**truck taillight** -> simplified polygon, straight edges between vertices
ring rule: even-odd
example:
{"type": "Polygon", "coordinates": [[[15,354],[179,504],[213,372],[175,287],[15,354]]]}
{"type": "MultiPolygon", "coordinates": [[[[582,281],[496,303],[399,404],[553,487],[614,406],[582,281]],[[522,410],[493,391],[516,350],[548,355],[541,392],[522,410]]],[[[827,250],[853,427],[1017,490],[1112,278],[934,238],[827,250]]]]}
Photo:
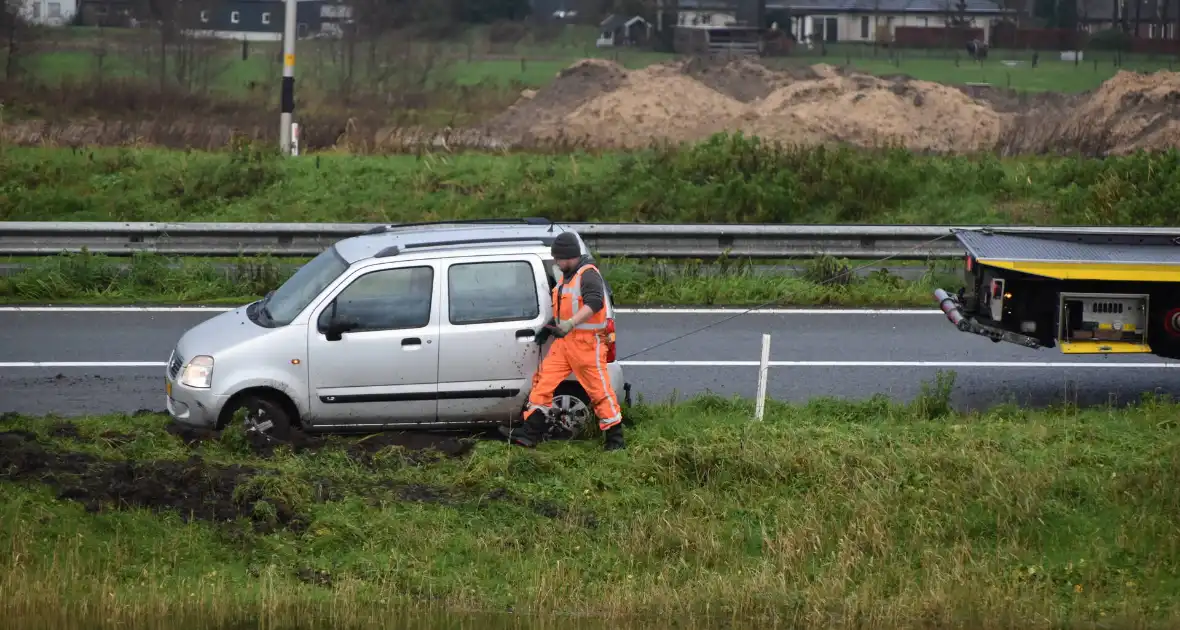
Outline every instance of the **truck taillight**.
{"type": "Polygon", "coordinates": [[[617,352],[616,351],[616,340],[614,319],[612,318],[606,321],[606,329],[607,344],[606,359],[608,363],[612,363],[616,361],[617,352]]]}

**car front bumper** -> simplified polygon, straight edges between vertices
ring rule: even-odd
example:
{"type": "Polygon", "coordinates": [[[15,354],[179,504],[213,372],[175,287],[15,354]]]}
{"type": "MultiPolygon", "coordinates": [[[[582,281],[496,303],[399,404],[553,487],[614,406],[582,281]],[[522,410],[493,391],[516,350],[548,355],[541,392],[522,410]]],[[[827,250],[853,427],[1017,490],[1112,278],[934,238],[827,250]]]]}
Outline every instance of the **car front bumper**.
{"type": "Polygon", "coordinates": [[[215,428],[226,397],[213,394],[211,390],[192,388],[181,384],[166,373],[166,409],[170,416],[177,422],[193,426],[215,428]]]}

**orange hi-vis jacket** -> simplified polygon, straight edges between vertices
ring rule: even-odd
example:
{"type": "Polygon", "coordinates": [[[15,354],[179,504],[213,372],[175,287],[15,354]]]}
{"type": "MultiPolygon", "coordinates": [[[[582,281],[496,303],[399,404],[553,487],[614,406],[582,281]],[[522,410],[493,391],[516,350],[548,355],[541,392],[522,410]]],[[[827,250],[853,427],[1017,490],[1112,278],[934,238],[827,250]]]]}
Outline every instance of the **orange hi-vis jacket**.
{"type": "MultiPolygon", "coordinates": [[[[593,264],[585,264],[577,270],[567,283],[564,279],[552,291],[552,307],[554,315],[557,320],[569,320],[582,308],[583,304],[581,289],[581,277],[588,270],[599,271],[593,264]]],[[[605,306],[572,331],[571,335],[578,331],[606,331],[606,310],[605,306]]]]}
{"type": "MultiPolygon", "coordinates": [[[[534,378],[528,405],[524,413],[525,418],[536,410],[542,410],[547,413],[551,410],[555,389],[573,372],[590,399],[601,430],[607,430],[622,421],[621,408],[611,383],[607,367],[607,348],[604,338],[607,334],[606,310],[605,306],[587,320],[573,329],[564,337],[555,339],[534,378]]],[[[588,270],[598,270],[594,265],[584,264],[568,281],[564,280],[554,288],[552,294],[552,306],[555,319],[570,320],[582,308],[581,277],[588,270]]]]}

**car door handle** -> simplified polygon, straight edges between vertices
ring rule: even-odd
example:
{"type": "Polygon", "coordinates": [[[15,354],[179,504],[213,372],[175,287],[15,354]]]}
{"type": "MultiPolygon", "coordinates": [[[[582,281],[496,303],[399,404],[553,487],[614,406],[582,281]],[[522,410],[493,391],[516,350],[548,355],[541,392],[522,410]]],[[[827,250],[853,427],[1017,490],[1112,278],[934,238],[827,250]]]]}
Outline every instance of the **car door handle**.
{"type": "Polygon", "coordinates": [[[421,338],[406,338],[402,340],[401,344],[404,350],[409,351],[416,350],[420,348],[422,344],[421,338]]]}
{"type": "Polygon", "coordinates": [[[526,342],[535,339],[536,331],[532,329],[524,329],[516,331],[515,336],[518,341],[526,342]]]}

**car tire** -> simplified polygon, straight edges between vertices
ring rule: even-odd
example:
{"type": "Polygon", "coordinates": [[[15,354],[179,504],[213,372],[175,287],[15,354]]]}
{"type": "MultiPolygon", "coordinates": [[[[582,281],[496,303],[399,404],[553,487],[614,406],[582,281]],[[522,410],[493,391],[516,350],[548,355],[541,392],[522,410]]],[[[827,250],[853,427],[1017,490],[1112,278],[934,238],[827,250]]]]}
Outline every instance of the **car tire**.
{"type": "Polygon", "coordinates": [[[594,437],[598,434],[597,418],[594,413],[590,398],[581,385],[576,383],[567,381],[558,386],[554,392],[553,411],[553,418],[554,422],[551,426],[551,434],[549,439],[556,440],[587,439],[594,437]],[[559,421],[559,416],[562,412],[575,414],[573,419],[576,424],[576,431],[572,433],[562,427],[559,421]]]}
{"type": "Polygon", "coordinates": [[[242,428],[247,434],[260,433],[271,440],[279,442],[286,442],[291,438],[292,418],[283,405],[269,397],[261,395],[247,395],[238,400],[229,411],[230,423],[239,410],[246,410],[242,428]]]}

